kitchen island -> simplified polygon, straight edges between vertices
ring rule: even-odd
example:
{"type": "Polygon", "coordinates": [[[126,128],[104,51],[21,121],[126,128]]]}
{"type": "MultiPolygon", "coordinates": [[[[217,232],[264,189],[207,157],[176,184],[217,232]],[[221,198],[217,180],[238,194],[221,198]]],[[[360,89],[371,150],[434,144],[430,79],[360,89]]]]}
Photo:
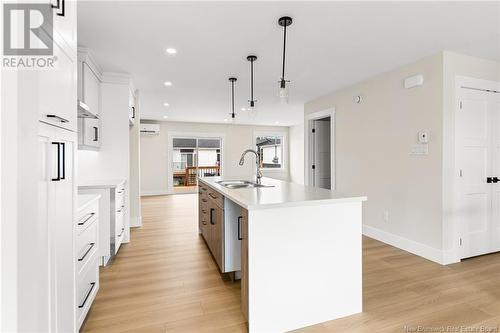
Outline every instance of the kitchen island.
{"type": "Polygon", "coordinates": [[[247,319],[250,332],[284,332],[362,312],[362,203],[367,197],[347,195],[332,191],[262,177],[262,184],[267,187],[229,188],[220,185],[221,177],[199,177],[199,229],[222,273],[241,272],[241,308],[247,319]]]}

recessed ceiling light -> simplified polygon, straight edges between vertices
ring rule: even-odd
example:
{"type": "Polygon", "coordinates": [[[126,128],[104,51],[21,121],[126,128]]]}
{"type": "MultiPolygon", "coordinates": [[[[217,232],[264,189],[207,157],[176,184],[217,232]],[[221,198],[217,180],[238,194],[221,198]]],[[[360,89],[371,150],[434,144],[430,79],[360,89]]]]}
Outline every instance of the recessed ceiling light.
{"type": "Polygon", "coordinates": [[[163,106],[168,107],[169,105],[169,103],[163,103],[163,106]]]}
{"type": "Polygon", "coordinates": [[[168,119],[168,116],[166,115],[163,116],[164,119],[168,119]]]}
{"type": "Polygon", "coordinates": [[[229,119],[224,119],[224,122],[227,122],[228,120],[229,119]]]}
{"type": "Polygon", "coordinates": [[[241,108],[242,111],[246,111],[246,108],[241,108]]]}
{"type": "Polygon", "coordinates": [[[279,124],[279,121],[275,121],[275,124],[279,124]]]}
{"type": "Polygon", "coordinates": [[[177,50],[173,48],[167,48],[166,51],[167,53],[172,55],[177,53],[177,50]]]}
{"type": "Polygon", "coordinates": [[[164,84],[166,86],[172,86],[172,82],[168,81],[165,81],[164,84]]]}

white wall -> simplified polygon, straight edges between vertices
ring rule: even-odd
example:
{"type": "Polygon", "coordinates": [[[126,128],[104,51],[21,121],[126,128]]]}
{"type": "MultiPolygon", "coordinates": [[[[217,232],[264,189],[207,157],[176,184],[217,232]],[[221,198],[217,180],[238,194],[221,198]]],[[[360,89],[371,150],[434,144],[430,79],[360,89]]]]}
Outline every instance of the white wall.
{"type": "MultiPolygon", "coordinates": [[[[244,166],[238,166],[238,164],[241,154],[245,149],[250,148],[255,149],[253,135],[254,131],[284,132],[288,136],[288,127],[276,127],[216,124],[173,122],[160,122],[160,134],[155,136],[141,135],[141,195],[163,194],[167,193],[168,186],[172,179],[168,179],[167,160],[171,147],[167,147],[168,137],[169,133],[205,134],[220,135],[224,136],[222,163],[223,172],[225,177],[250,179],[255,171],[255,159],[248,154],[244,166]]],[[[288,180],[288,164],[285,170],[275,171],[263,171],[264,176],[271,177],[279,179],[288,180]]],[[[285,165],[289,158],[285,157],[285,165]]]]}
{"type": "Polygon", "coordinates": [[[290,161],[289,163],[290,167],[290,181],[296,183],[300,184],[304,184],[304,157],[304,146],[305,142],[304,133],[304,124],[300,124],[293,126],[289,127],[289,141],[290,153],[289,151],[290,161]]]}
{"type": "Polygon", "coordinates": [[[423,244],[434,249],[441,249],[442,244],[441,215],[442,107],[442,55],[438,54],[403,67],[380,75],[363,82],[309,102],[305,106],[305,114],[333,107],[336,109],[335,121],[336,179],[337,191],[367,195],[369,200],[363,204],[363,225],[423,244]],[[417,142],[417,133],[421,130],[429,131],[429,156],[413,156],[409,155],[412,145],[417,142]],[[411,89],[403,89],[402,79],[419,73],[424,75],[425,81],[423,86],[411,89]],[[353,103],[353,97],[360,94],[365,98],[362,104],[353,103]],[[383,220],[386,211],[389,217],[388,221],[383,220]]]}
{"type": "Polygon", "coordinates": [[[136,117],[134,125],[129,127],[129,144],[130,154],[129,158],[130,162],[129,188],[130,208],[130,227],[137,227],[142,225],[141,209],[140,186],[140,125],[141,109],[139,92],[136,92],[135,101],[135,115],[136,117]]]}
{"type": "MultiPolygon", "coordinates": [[[[101,124],[101,148],[97,151],[78,150],[77,179],[78,183],[95,180],[107,180],[124,179],[127,181],[126,188],[127,197],[126,195],[127,207],[130,207],[130,181],[129,138],[129,122],[128,118],[129,102],[129,81],[117,83],[111,81],[115,79],[104,74],[101,86],[101,110],[100,114],[101,124]]],[[[126,233],[125,238],[128,242],[129,211],[127,210],[125,214],[125,219],[126,233]]]]}
{"type": "Polygon", "coordinates": [[[336,175],[338,191],[362,194],[369,196],[363,208],[364,233],[437,262],[446,263],[450,261],[448,252],[454,242],[450,219],[450,202],[453,192],[451,185],[453,169],[453,116],[455,101],[454,79],[456,75],[460,75],[500,81],[500,63],[459,55],[448,52],[442,52],[377,76],[306,103],[305,114],[333,107],[336,111],[336,175]],[[429,155],[410,156],[411,146],[417,142],[417,132],[423,129],[429,133],[429,155]],[[405,78],[417,74],[423,74],[424,86],[404,90],[402,83],[405,78]],[[360,104],[353,103],[353,97],[361,94],[364,101],[360,104]]]}

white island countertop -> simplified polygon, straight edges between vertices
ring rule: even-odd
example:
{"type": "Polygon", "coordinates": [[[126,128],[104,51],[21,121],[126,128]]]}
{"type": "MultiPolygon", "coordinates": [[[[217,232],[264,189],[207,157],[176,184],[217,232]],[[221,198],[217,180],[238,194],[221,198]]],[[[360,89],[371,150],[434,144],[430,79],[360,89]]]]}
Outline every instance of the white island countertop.
{"type": "Polygon", "coordinates": [[[352,195],[345,194],[334,191],[293,183],[265,177],[262,178],[262,185],[272,185],[273,187],[244,188],[232,189],[226,188],[216,182],[223,180],[235,180],[222,177],[204,177],[199,179],[200,182],[205,184],[222,194],[239,205],[249,210],[285,207],[289,207],[338,203],[366,201],[366,196],[352,195]]]}

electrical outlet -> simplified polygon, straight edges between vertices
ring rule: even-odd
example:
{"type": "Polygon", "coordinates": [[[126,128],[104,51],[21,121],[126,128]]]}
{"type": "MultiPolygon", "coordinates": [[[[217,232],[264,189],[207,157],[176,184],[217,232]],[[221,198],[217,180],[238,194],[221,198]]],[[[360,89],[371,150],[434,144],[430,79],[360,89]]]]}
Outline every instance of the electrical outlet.
{"type": "Polygon", "coordinates": [[[388,223],[389,221],[389,212],[390,211],[386,210],[383,212],[383,216],[384,222],[388,223]]]}

